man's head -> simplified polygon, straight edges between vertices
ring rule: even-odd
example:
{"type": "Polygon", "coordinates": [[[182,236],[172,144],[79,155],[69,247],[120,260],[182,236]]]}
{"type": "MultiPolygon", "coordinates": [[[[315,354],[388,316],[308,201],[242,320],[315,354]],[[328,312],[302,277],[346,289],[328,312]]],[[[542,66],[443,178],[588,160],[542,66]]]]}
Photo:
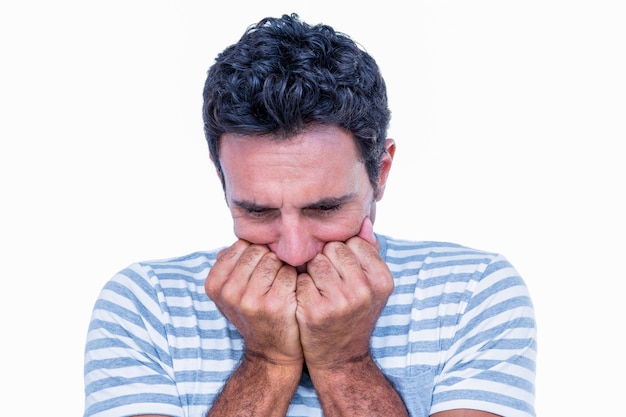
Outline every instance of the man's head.
{"type": "Polygon", "coordinates": [[[352,134],[372,185],[376,186],[380,172],[379,161],[385,150],[385,141],[390,117],[384,80],[374,59],[347,36],[326,25],[309,26],[295,15],[278,18],[266,18],[249,28],[238,42],[223,51],[209,70],[204,89],[203,115],[205,132],[212,159],[221,175],[220,138],[225,133],[252,135],[272,135],[279,139],[290,138],[312,124],[338,125],[352,134]]]}
{"type": "Polygon", "coordinates": [[[363,224],[374,221],[376,202],[382,197],[395,149],[394,141],[386,138],[390,114],[388,109],[385,85],[375,61],[346,36],[325,25],[309,26],[294,15],[277,19],[265,19],[248,29],[240,41],[220,54],[209,71],[205,85],[203,114],[207,139],[212,158],[223,185],[227,202],[232,213],[237,237],[258,244],[266,244],[284,262],[302,269],[329,241],[344,241],[372,227],[363,224]]]}

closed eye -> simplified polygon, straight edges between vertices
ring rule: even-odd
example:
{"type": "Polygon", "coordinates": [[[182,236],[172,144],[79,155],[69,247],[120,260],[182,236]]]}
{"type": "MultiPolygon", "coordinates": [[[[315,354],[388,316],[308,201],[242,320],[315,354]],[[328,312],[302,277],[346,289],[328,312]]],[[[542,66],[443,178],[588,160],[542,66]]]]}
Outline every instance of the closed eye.
{"type": "Polygon", "coordinates": [[[333,205],[319,205],[311,207],[306,207],[305,211],[310,214],[319,216],[323,217],[330,216],[342,209],[342,204],[335,204],[333,205]]]}
{"type": "Polygon", "coordinates": [[[242,214],[247,217],[260,220],[270,218],[278,213],[278,210],[273,208],[262,206],[249,202],[240,201],[234,200],[232,203],[234,208],[235,208],[242,214]]]}
{"type": "MultiPolygon", "coordinates": [[[[334,197],[322,199],[306,206],[301,209],[304,215],[315,217],[329,217],[339,212],[344,208],[344,204],[354,197],[353,192],[339,197],[334,197]]],[[[259,205],[253,202],[236,200],[232,200],[233,208],[235,208],[245,216],[251,219],[260,220],[270,220],[276,217],[280,216],[280,209],[259,205]]]]}
{"type": "Polygon", "coordinates": [[[278,211],[274,209],[256,208],[242,208],[243,213],[247,216],[256,219],[265,219],[273,217],[278,211]]]}

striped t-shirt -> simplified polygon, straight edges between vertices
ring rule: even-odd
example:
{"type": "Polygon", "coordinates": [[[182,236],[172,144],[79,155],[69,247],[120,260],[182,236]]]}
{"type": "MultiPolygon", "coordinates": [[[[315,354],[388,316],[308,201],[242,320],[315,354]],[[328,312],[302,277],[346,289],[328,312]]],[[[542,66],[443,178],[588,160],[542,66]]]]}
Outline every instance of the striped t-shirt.
{"type": "MultiPolygon", "coordinates": [[[[448,243],[401,241],[378,235],[381,253],[394,277],[395,286],[371,336],[371,352],[378,365],[400,394],[411,416],[423,417],[439,411],[460,408],[477,409],[508,417],[534,417],[534,397],[536,330],[533,308],[527,288],[518,273],[503,256],[448,243]]],[[[105,286],[96,302],[87,337],[85,357],[85,417],[115,417],[140,414],[160,414],[170,416],[203,417],[242,357],[243,340],[235,327],[225,319],[204,291],[204,282],[217,257],[215,251],[195,253],[179,258],[133,264],[115,275],[105,286]]],[[[288,411],[287,416],[323,416],[320,405],[310,378],[304,373],[288,411]]]]}

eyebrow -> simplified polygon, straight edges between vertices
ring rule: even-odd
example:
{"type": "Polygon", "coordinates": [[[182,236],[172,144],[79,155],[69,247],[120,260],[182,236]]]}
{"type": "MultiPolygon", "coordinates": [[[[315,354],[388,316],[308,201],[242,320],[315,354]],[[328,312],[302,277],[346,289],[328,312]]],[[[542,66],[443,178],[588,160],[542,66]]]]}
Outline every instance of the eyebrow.
{"type": "MultiPolygon", "coordinates": [[[[330,197],[324,198],[315,202],[310,203],[301,208],[305,209],[319,209],[319,208],[336,206],[342,204],[351,199],[355,196],[355,193],[349,193],[342,196],[336,197],[330,197]]],[[[232,204],[244,210],[251,211],[256,211],[271,210],[275,208],[258,204],[251,201],[233,199],[232,204]]]]}

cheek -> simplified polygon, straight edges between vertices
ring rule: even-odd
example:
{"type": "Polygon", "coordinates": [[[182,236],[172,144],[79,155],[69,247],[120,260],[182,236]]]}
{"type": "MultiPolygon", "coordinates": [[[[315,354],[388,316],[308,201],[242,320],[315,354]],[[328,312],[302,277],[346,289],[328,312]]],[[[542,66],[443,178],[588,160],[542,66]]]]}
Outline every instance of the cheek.
{"type": "Polygon", "coordinates": [[[315,246],[323,247],[323,244],[333,241],[345,241],[358,234],[365,215],[356,217],[327,220],[322,220],[306,219],[302,221],[296,231],[287,231],[281,224],[279,220],[266,223],[258,223],[247,220],[234,218],[234,232],[236,237],[255,244],[260,244],[267,245],[271,248],[279,243],[281,239],[294,238],[293,233],[297,234],[299,239],[308,240],[315,246]],[[291,232],[291,236],[285,236],[291,232]]]}
{"type": "Polygon", "coordinates": [[[328,223],[317,224],[314,230],[311,234],[318,240],[324,243],[336,241],[345,241],[354,236],[359,232],[362,219],[359,220],[355,219],[355,221],[345,222],[339,222],[330,224],[328,223]]]}
{"type": "Polygon", "coordinates": [[[256,223],[240,219],[234,218],[234,232],[236,237],[255,244],[263,244],[270,245],[276,238],[277,233],[276,231],[277,227],[271,223],[263,224],[256,223]]]}

